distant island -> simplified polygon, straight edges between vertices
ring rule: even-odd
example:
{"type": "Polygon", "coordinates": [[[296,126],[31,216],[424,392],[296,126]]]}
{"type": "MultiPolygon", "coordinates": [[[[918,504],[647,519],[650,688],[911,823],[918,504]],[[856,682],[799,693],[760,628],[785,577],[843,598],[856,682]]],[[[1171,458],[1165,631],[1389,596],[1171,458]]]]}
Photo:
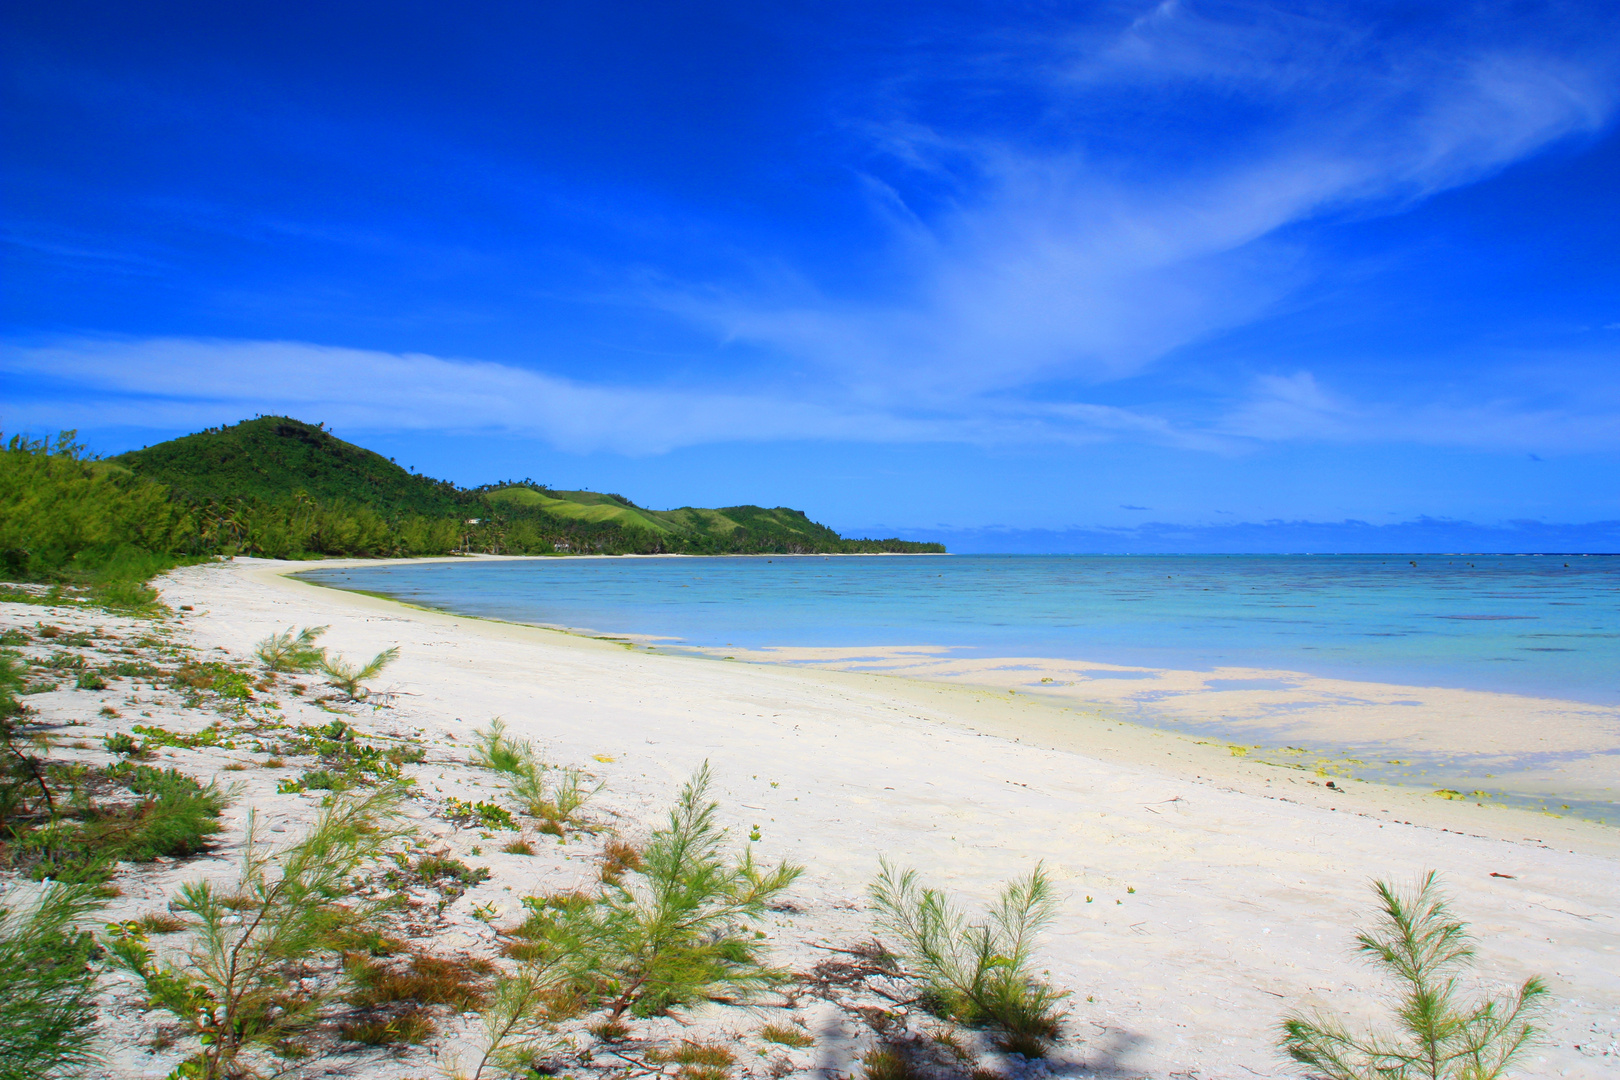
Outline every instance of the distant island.
{"type": "MultiPolygon", "coordinates": [[[[31,443],[36,465],[49,456],[54,467],[39,472],[36,482],[84,484],[121,506],[141,505],[138,537],[103,536],[103,544],[124,542],[186,554],[244,554],[270,558],[438,556],[461,553],[525,555],[610,554],[778,554],[943,553],[943,544],[846,538],[795,509],[746,506],[649,510],[620,495],[553,489],[530,479],[468,488],[411,472],[380,454],[337,438],[323,426],[288,417],[266,416],[192,434],[103,460],[91,460],[62,439],[54,449],[31,443]],[[161,518],[161,544],[150,535],[161,518]]],[[[38,550],[26,537],[12,537],[9,561],[16,561],[18,541],[38,550]]]]}

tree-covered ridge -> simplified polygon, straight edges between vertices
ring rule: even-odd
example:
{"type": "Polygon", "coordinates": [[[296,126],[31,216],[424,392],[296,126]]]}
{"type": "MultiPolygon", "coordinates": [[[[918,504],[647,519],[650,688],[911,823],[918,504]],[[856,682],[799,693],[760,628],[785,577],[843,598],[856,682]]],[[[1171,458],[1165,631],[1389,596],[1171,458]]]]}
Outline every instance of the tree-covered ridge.
{"type": "Polygon", "coordinates": [[[415,474],[374,452],[335,437],[320,424],[311,425],[288,417],[260,417],[227,427],[213,428],[111,458],[139,475],[166,484],[184,499],[252,498],[275,501],[302,494],[321,502],[350,502],[398,512],[433,514],[453,513],[471,500],[454,484],[415,474]]]}
{"type": "Polygon", "coordinates": [[[848,542],[827,527],[811,521],[803,512],[784,507],[770,508],[746,505],[716,509],[685,507],[667,511],[654,511],[639,506],[619,495],[579,491],[552,490],[528,481],[482,489],[485,500],[500,507],[538,508],[555,517],[572,520],[611,524],[655,533],[662,537],[705,538],[716,542],[768,535],[812,545],[837,545],[848,542]]]}
{"type": "Polygon", "coordinates": [[[197,521],[187,506],[172,499],[166,488],[109,463],[90,460],[68,432],[52,443],[15,437],[0,447],[0,574],[8,581],[69,581],[93,586],[108,600],[138,602],[146,594],[130,586],[174,564],[171,556],[194,553],[198,548],[197,521]]]}
{"type": "Polygon", "coordinates": [[[471,552],[501,554],[733,554],[919,552],[943,551],[943,546],[894,540],[845,539],[796,510],[750,506],[649,511],[618,495],[554,490],[529,480],[471,489],[412,473],[380,455],[338,439],[323,428],[285,417],[265,417],[210,430],[98,462],[66,437],[54,443],[14,438],[0,452],[0,565],[12,580],[93,580],[153,569],[165,559],[239,553],[272,558],[424,556],[471,552]]]}

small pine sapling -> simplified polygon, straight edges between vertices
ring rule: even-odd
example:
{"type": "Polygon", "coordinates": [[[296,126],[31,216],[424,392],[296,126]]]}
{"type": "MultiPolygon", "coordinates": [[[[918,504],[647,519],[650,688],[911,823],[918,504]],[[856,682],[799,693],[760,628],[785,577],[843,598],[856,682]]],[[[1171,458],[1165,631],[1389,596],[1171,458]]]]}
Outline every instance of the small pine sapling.
{"type": "Polygon", "coordinates": [[[547,1056],[554,1055],[569,1046],[565,1039],[555,1033],[555,1023],[570,1013],[571,998],[560,991],[561,957],[554,952],[524,961],[515,973],[499,975],[481,1016],[484,1032],[483,1049],[469,1072],[462,1068],[458,1060],[451,1059],[446,1070],[451,1080],[482,1080],[487,1075],[534,1074],[547,1056]]]}
{"type": "Polygon", "coordinates": [[[553,768],[543,761],[529,742],[507,736],[503,721],[497,718],[492,721],[488,730],[476,732],[478,744],[468,759],[472,765],[504,773],[510,778],[510,791],[529,815],[542,819],[546,824],[540,831],[561,835],[566,827],[574,823],[579,810],[600,790],[600,786],[588,787],[580,770],[572,768],[553,768]]]}
{"type": "Polygon", "coordinates": [[[257,643],[254,648],[254,654],[268,671],[292,673],[312,671],[320,667],[325,659],[325,650],[314,643],[329,627],[304,627],[296,632],[290,627],[284,632],[273,634],[257,643]]]}
{"type": "Polygon", "coordinates": [[[553,940],[581,984],[602,987],[601,999],[615,1021],[627,1011],[640,1017],[660,1014],[674,1006],[724,994],[745,993],[773,981],[777,974],[763,963],[761,942],[743,926],[743,918],[760,915],[768,903],[802,874],[802,868],[783,862],[767,873],[755,863],[749,850],[728,864],[721,849],[727,832],[716,822],[718,804],[708,798],[712,775],[706,762],[684,787],[664,826],[655,830],[641,857],[641,867],[606,885],[599,903],[565,906],[556,918],[553,940]]]}
{"type": "Polygon", "coordinates": [[[191,1067],[198,1077],[209,1080],[246,1072],[237,1059],[250,1048],[279,1040],[311,1020],[328,995],[319,990],[292,988],[300,967],[314,957],[334,952],[338,932],[368,926],[388,903],[356,898],[350,883],[351,876],[410,830],[391,821],[401,794],[399,788],[383,788],[360,798],[335,798],[303,837],[280,851],[266,850],[251,813],[240,878],[226,891],[204,880],[184,884],[170,908],[194,919],[187,946],[160,958],[140,933],[121,928],[105,942],[114,961],[142,978],[153,1003],[191,1025],[203,1044],[191,1067]]]}
{"type": "MultiPolygon", "coordinates": [[[[524,791],[526,810],[533,816],[541,818],[545,823],[540,830],[544,832],[555,832],[560,836],[565,826],[577,825],[577,815],[587,802],[601,789],[601,785],[587,786],[584,782],[584,773],[570,766],[550,770],[550,779],[541,787],[537,798],[524,791]]],[[[514,793],[518,793],[518,786],[514,784],[514,793]]]]}
{"type": "Polygon", "coordinates": [[[75,922],[102,904],[91,886],[46,884],[29,903],[12,906],[0,905],[0,997],[4,1017],[0,1024],[0,1079],[13,1080],[78,1075],[97,1059],[91,1048],[95,1018],[95,973],[88,965],[96,950],[93,936],[76,928],[75,922]]]}
{"type": "Polygon", "coordinates": [[[1395,1010],[1396,1033],[1355,1035],[1341,1019],[1321,1012],[1289,1015],[1283,1020],[1280,1046],[1293,1060],[1308,1067],[1310,1077],[1332,1080],[1491,1080],[1507,1075],[1507,1069],[1538,1033],[1532,1021],[1544,1007],[1547,990],[1539,978],[1531,977],[1509,996],[1468,1003],[1459,1000],[1458,975],[1473,965],[1476,955],[1465,924],[1455,921],[1433,871],[1404,895],[1384,881],[1373,883],[1382,906],[1377,927],[1357,935],[1357,950],[1388,972],[1400,987],[1395,1010]]]}
{"type": "Polygon", "coordinates": [[[351,701],[361,701],[367,698],[371,692],[362,683],[374,678],[399,656],[399,647],[390,647],[377,654],[372,660],[363,666],[357,666],[341,657],[323,654],[318,666],[329,684],[340,691],[351,701]]]}
{"type": "Polygon", "coordinates": [[[469,759],[471,765],[510,774],[517,774],[536,764],[544,768],[529,742],[512,738],[507,735],[504,722],[498,717],[491,721],[489,729],[474,732],[477,744],[469,759]]]}
{"type": "Polygon", "coordinates": [[[1058,1004],[1067,996],[1033,977],[1034,940],[1056,915],[1057,901],[1043,868],[1038,864],[1026,878],[1009,882],[983,920],[972,923],[942,892],[921,885],[914,870],[901,871],[883,859],[879,875],[870,888],[879,932],[893,935],[924,986],[924,996],[941,1015],[966,1024],[993,1027],[1002,1048],[1030,1057],[1042,1056],[1061,1033],[1058,1004]]]}

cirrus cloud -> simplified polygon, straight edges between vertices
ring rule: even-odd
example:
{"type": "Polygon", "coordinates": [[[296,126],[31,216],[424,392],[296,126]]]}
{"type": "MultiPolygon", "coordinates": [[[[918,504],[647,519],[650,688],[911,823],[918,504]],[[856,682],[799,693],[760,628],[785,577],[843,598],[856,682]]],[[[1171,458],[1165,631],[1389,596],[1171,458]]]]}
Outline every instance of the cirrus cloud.
{"type": "Polygon", "coordinates": [[[1003,37],[977,62],[921,56],[907,76],[895,79],[886,111],[850,122],[870,161],[865,178],[875,217],[890,225],[891,244],[875,258],[874,285],[854,296],[780,273],[760,283],[671,286],[653,293],[650,301],[711,328],[725,341],[750,343],[819,367],[865,400],[939,402],[1065,378],[1101,382],[1132,377],[1177,349],[1251,322],[1311,281],[1318,271],[1311,246],[1287,230],[1325,217],[1390,213],[1448,189],[1471,183],[1560,141],[1603,131],[1620,102],[1620,37],[1569,30],[1557,17],[1489,2],[1435,7],[1401,31],[1386,17],[1327,4],[1194,3],[1164,0],[1119,23],[1105,19],[1055,36],[1003,37]],[[928,102],[1006,95],[1013,87],[1039,103],[1039,118],[1024,132],[976,127],[973,116],[931,112],[928,102]]]}
{"type": "Polygon", "coordinates": [[[817,439],[865,442],[1095,442],[1124,436],[1191,448],[1218,449],[1221,437],[1182,430],[1161,418],[1103,405],[1003,401],[959,402],[953,411],[881,409],[847,401],[814,402],[784,394],[747,394],[700,390],[588,384],[506,364],[288,342],[193,339],[69,339],[50,343],[0,346],[0,371],[31,384],[28,393],[7,403],[7,422],[25,427],[112,426],[168,430],[232,422],[252,413],[288,413],[354,430],[419,430],[500,433],[541,438],[562,449],[647,454],[707,443],[817,439]]]}

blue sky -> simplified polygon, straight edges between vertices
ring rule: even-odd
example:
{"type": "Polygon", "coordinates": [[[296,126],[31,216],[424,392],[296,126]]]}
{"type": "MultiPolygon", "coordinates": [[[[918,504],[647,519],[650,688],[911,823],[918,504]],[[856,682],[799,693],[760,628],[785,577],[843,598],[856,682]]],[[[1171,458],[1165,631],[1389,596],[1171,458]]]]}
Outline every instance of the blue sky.
{"type": "Polygon", "coordinates": [[[1273,522],[1425,523],[1426,534],[1620,520],[1620,8],[1611,3],[726,4],[29,4],[6,9],[0,423],[7,431],[75,428],[109,453],[259,413],[288,413],[464,484],[526,475],[560,486],[619,491],[647,505],[788,504],[841,529],[975,539],[1011,529],[1053,548],[1180,526],[1206,530],[1273,522]]]}

